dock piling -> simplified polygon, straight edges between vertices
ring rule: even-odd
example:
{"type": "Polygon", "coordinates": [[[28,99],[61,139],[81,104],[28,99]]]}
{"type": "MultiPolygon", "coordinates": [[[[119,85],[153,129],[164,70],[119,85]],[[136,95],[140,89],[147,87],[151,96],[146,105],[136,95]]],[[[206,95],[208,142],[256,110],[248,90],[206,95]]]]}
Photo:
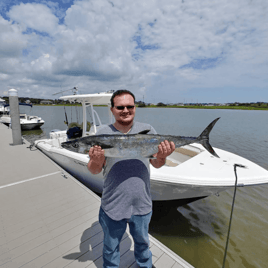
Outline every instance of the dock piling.
{"type": "Polygon", "coordinates": [[[11,145],[19,145],[23,143],[22,140],[21,130],[20,121],[19,103],[18,100],[18,94],[16,89],[10,89],[9,92],[9,96],[10,112],[12,127],[12,132],[13,144],[11,145]]]}

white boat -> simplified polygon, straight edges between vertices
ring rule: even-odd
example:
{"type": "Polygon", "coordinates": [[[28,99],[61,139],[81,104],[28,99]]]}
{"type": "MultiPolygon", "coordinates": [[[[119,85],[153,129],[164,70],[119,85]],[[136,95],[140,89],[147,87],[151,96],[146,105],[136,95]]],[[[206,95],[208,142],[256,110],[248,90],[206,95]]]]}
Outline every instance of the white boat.
{"type": "MultiPolygon", "coordinates": [[[[268,170],[267,170],[248,160],[232,153],[220,149],[214,148],[220,158],[214,157],[199,144],[193,144],[178,148],[167,158],[166,165],[157,170],[151,165],[151,192],[153,201],[180,200],[186,203],[212,195],[216,195],[220,192],[235,186],[234,164],[239,164],[248,167],[237,170],[239,187],[245,186],[258,185],[268,183],[268,170]]],[[[50,138],[37,141],[34,143],[39,149],[92,190],[98,193],[102,192],[104,179],[102,173],[93,176],[86,167],[89,160],[89,155],[72,152],[61,147],[61,143],[68,140],[67,131],[63,131],[55,130],[50,133],[50,138]]],[[[95,135],[98,128],[103,126],[97,113],[94,109],[93,105],[106,105],[110,108],[110,99],[112,94],[104,93],[98,94],[74,95],[61,97],[61,99],[81,103],[83,110],[83,127],[82,136],[95,135]],[[90,106],[91,114],[93,121],[92,126],[88,132],[86,128],[87,124],[87,106],[90,106]]],[[[112,115],[109,108],[110,123],[113,123],[112,115]]]]}
{"type": "Polygon", "coordinates": [[[6,104],[5,100],[1,98],[0,99],[0,115],[3,114],[11,112],[10,111],[9,107],[4,106],[6,105],[6,104]]]}
{"type": "MultiPolygon", "coordinates": [[[[24,130],[29,130],[33,129],[40,128],[45,122],[42,118],[34,115],[20,114],[20,121],[21,129],[24,130]]],[[[8,113],[5,114],[4,113],[0,119],[0,122],[8,126],[12,125],[11,118],[10,114],[8,113]]],[[[19,105],[33,106],[30,104],[25,104],[20,103],[19,105]]],[[[4,107],[6,106],[7,108],[7,105],[4,105],[4,107]]]]}

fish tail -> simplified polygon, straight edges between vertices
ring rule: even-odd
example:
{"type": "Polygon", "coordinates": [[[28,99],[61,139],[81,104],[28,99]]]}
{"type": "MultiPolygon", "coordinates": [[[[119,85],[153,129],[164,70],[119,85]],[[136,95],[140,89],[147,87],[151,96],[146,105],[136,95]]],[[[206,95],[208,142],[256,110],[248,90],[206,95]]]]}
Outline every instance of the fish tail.
{"type": "Polygon", "coordinates": [[[212,147],[209,142],[209,135],[212,129],[216,123],[220,118],[220,117],[210,123],[206,128],[200,135],[197,139],[199,142],[199,143],[203,145],[205,149],[211,153],[214,156],[219,158],[219,157],[216,153],[212,147]]]}

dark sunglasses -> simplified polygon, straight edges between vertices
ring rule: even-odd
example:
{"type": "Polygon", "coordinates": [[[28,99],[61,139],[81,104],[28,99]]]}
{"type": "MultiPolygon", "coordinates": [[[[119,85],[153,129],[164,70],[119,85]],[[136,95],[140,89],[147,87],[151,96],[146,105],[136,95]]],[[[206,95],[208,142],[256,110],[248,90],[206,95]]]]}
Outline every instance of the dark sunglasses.
{"type": "Polygon", "coordinates": [[[129,110],[133,109],[135,106],[116,106],[114,107],[118,110],[124,110],[125,107],[129,110]]]}

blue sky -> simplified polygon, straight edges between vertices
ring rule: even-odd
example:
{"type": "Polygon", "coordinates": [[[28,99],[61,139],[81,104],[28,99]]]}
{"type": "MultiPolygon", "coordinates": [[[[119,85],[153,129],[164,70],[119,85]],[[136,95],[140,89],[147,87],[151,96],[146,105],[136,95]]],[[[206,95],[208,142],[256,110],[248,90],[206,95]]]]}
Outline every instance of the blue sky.
{"type": "Polygon", "coordinates": [[[261,101],[268,102],[268,0],[249,1],[245,0],[187,0],[183,1],[173,0],[79,0],[37,1],[0,0],[0,96],[5,95],[8,89],[17,88],[19,96],[45,98],[55,98],[52,94],[62,90],[78,87],[80,93],[94,93],[114,89],[126,88],[134,92],[138,99],[156,103],[161,101],[170,103],[183,102],[254,102],[261,101]]]}

